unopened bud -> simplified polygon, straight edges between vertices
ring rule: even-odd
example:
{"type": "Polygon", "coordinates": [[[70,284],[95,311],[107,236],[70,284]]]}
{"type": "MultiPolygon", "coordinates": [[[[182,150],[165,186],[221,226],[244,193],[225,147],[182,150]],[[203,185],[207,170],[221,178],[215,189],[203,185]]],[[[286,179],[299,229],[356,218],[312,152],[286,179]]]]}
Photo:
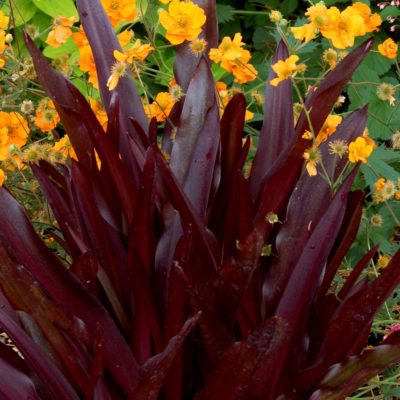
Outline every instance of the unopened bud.
{"type": "Polygon", "coordinates": [[[10,44],[13,40],[13,35],[10,33],[9,33],[5,35],[5,43],[10,44]]]}

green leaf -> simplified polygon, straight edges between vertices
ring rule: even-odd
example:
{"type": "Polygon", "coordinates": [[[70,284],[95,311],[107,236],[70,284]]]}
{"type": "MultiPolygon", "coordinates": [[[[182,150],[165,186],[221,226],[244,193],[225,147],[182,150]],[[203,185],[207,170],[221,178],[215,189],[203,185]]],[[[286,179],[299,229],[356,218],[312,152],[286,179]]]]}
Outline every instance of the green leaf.
{"type": "Polygon", "coordinates": [[[134,19],[137,20],[143,19],[143,16],[145,16],[148,8],[148,0],[137,0],[135,8],[136,8],[137,17],[134,19]]]}
{"type": "Polygon", "coordinates": [[[74,0],[31,0],[36,6],[38,8],[43,12],[48,15],[54,18],[58,16],[69,17],[73,16],[78,18],[78,13],[73,1],[74,0]]]}
{"type": "Polygon", "coordinates": [[[1,6],[1,10],[8,15],[14,15],[14,22],[17,27],[24,24],[31,20],[31,18],[36,14],[37,10],[36,6],[32,2],[32,0],[13,0],[15,1],[5,3],[1,6]],[[10,7],[10,3],[12,7],[12,13],[10,7]]]}
{"type": "Polygon", "coordinates": [[[211,68],[215,81],[218,81],[222,79],[229,74],[226,70],[219,65],[214,63],[211,68]]]}
{"type": "Polygon", "coordinates": [[[235,9],[229,5],[219,4],[217,4],[217,9],[216,7],[218,22],[221,24],[223,24],[233,20],[234,16],[232,12],[235,9]]]}
{"type": "Polygon", "coordinates": [[[393,163],[398,162],[400,161],[400,155],[398,151],[389,149],[390,148],[379,147],[378,149],[374,150],[374,157],[376,157],[388,163],[389,164],[393,163]]]}
{"type": "Polygon", "coordinates": [[[385,19],[389,16],[399,16],[400,14],[400,8],[393,6],[386,6],[380,13],[382,20],[387,20],[385,19]]]}
{"type": "Polygon", "coordinates": [[[326,6],[331,6],[337,4],[335,3],[340,3],[347,2],[347,0],[327,0],[324,2],[326,6]]]}
{"type": "Polygon", "coordinates": [[[43,53],[46,57],[54,59],[62,56],[68,54],[70,54],[77,51],[77,47],[72,38],[69,38],[66,43],[57,48],[51,46],[47,46],[44,50],[43,53]]]}
{"type": "Polygon", "coordinates": [[[268,44],[268,40],[269,42],[271,38],[271,36],[268,32],[264,27],[257,27],[254,32],[252,40],[253,40],[254,46],[256,50],[260,50],[265,49],[268,44]]]}
{"type": "MultiPolygon", "coordinates": [[[[52,22],[52,18],[48,15],[43,13],[39,10],[37,11],[33,17],[31,21],[31,24],[38,28],[39,32],[43,32],[44,31],[48,32],[48,28],[51,26],[52,22]]],[[[41,38],[46,39],[47,35],[45,35],[41,38]]]]}
{"type": "Polygon", "coordinates": [[[373,138],[378,138],[383,140],[387,140],[391,138],[393,132],[391,131],[395,128],[395,124],[393,119],[396,115],[396,108],[391,106],[388,101],[383,101],[379,99],[375,97],[369,104],[368,121],[368,127],[370,131],[370,136],[373,138]]]}
{"type": "Polygon", "coordinates": [[[284,0],[280,5],[280,11],[281,11],[283,15],[287,15],[295,11],[298,6],[298,0],[284,0]]]}
{"type": "Polygon", "coordinates": [[[374,188],[374,184],[379,177],[392,180],[396,183],[399,174],[396,170],[380,158],[380,152],[373,152],[369,158],[367,165],[361,165],[361,170],[364,175],[367,185],[372,189],[374,188]]]}
{"type": "Polygon", "coordinates": [[[370,101],[374,94],[377,86],[369,83],[377,83],[381,81],[377,72],[364,62],[363,62],[353,75],[353,77],[347,88],[347,92],[351,103],[349,109],[353,110],[362,106],[363,106],[370,101]]]}
{"type": "Polygon", "coordinates": [[[371,68],[369,69],[373,71],[376,73],[381,76],[382,75],[389,71],[393,62],[393,61],[387,58],[382,56],[381,54],[374,52],[375,53],[370,52],[366,57],[363,63],[365,66],[371,68]]]}

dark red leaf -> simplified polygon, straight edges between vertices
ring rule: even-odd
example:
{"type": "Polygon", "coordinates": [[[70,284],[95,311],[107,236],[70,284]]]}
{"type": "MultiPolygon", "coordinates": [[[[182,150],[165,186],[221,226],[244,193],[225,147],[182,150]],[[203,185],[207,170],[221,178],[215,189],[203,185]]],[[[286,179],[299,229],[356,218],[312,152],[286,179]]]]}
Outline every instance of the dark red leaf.
{"type": "Polygon", "coordinates": [[[199,320],[201,313],[197,313],[197,314],[189,318],[182,327],[179,333],[170,339],[166,347],[163,352],[158,354],[147,361],[141,368],[141,380],[137,389],[133,394],[133,398],[137,399],[156,400],[158,399],[158,395],[168,371],[174,360],[177,353],[183,344],[185,339],[199,320]]]}
{"type": "MultiPolygon", "coordinates": [[[[48,391],[56,398],[62,400],[79,400],[79,397],[75,391],[71,386],[63,374],[49,358],[42,348],[35,343],[11,318],[0,309],[0,326],[13,341],[16,346],[23,355],[26,361],[35,371],[38,375],[48,391]]],[[[26,379],[27,389],[30,387],[28,379],[26,379]]],[[[21,380],[22,377],[18,374],[21,380]]]]}
{"type": "MultiPolygon", "coordinates": [[[[33,382],[30,377],[24,374],[19,370],[14,367],[8,363],[2,358],[0,358],[0,395],[3,400],[28,399],[31,400],[40,400],[41,398],[35,390],[35,386],[33,382]]],[[[76,396],[73,398],[77,398],[76,396]]]]}
{"type": "Polygon", "coordinates": [[[351,394],[366,382],[384,370],[400,361],[400,332],[392,333],[390,338],[382,344],[372,349],[366,350],[362,355],[349,358],[342,363],[333,365],[322,380],[316,387],[314,392],[309,400],[321,400],[342,399],[351,394]]]}
{"type": "MultiPolygon", "coordinates": [[[[80,104],[74,93],[71,92],[72,84],[62,75],[51,67],[29,36],[24,31],[24,37],[26,45],[32,57],[33,62],[38,79],[49,97],[52,99],[63,123],[64,128],[68,134],[78,158],[89,171],[95,171],[95,166],[94,147],[87,127],[81,118],[82,112],[80,109],[80,104]]],[[[100,128],[101,128],[96,118],[89,107],[89,109],[100,128]]]]}
{"type": "MultiPolygon", "coordinates": [[[[320,175],[311,178],[304,169],[289,200],[285,217],[286,221],[278,232],[276,239],[276,248],[279,256],[269,269],[263,288],[263,299],[268,316],[273,314],[277,301],[284,289],[291,271],[314,228],[324,213],[332,198],[332,191],[324,178],[320,175]]],[[[363,133],[367,120],[366,107],[349,115],[338,128],[334,135],[335,139],[343,140],[347,143],[363,133]]],[[[340,253],[336,253],[335,266],[339,266],[348,249],[347,245],[352,243],[357,232],[361,208],[355,208],[349,207],[346,221],[350,221],[349,229],[340,249],[340,253]]],[[[335,157],[329,153],[328,140],[320,146],[324,167],[332,179],[336,179],[341,174],[346,166],[347,159],[335,157]]],[[[337,270],[332,266],[328,271],[328,276],[324,278],[324,285],[322,290],[327,290],[327,286],[337,270]]],[[[342,229],[340,239],[344,234],[346,229],[342,229]]],[[[326,292],[321,291],[321,295],[326,292]]]]}
{"type": "MultiPolygon", "coordinates": [[[[199,58],[194,54],[190,48],[190,43],[187,41],[177,47],[174,63],[174,74],[177,82],[182,88],[186,92],[192,78],[195,70],[199,62],[199,58]]],[[[216,10],[216,2],[212,0],[194,0],[194,3],[204,9],[207,20],[199,37],[205,39],[207,43],[207,47],[203,54],[208,58],[209,49],[218,47],[218,24],[216,10]]]]}
{"type": "Polygon", "coordinates": [[[108,339],[105,343],[104,350],[105,364],[107,368],[126,393],[130,393],[136,386],[138,379],[138,366],[128,346],[113,321],[100,304],[60,262],[57,258],[38,237],[19,205],[4,188],[0,188],[0,206],[9,212],[0,214],[0,240],[17,258],[19,262],[27,267],[38,280],[52,299],[71,313],[84,321],[88,329],[90,337],[94,339],[98,323],[108,339]]]}
{"type": "Polygon", "coordinates": [[[206,382],[204,389],[195,396],[195,400],[218,400],[222,399],[226,400],[247,399],[264,399],[263,395],[268,392],[271,382],[271,374],[274,368],[274,362],[278,355],[277,351],[281,343],[285,341],[288,327],[285,321],[279,318],[275,317],[266,321],[260,328],[255,331],[244,340],[234,343],[226,350],[214,372],[210,374],[206,382]]]}
{"type": "Polygon", "coordinates": [[[216,244],[215,237],[207,229],[204,225],[203,221],[199,218],[198,214],[194,209],[190,201],[180,187],[170,168],[167,164],[161,153],[157,152],[156,155],[156,163],[163,178],[163,181],[171,197],[171,200],[176,209],[180,212],[183,222],[192,226],[194,236],[196,240],[196,244],[204,251],[203,256],[209,265],[216,269],[217,263],[215,248],[216,244]]]}
{"type": "MultiPolygon", "coordinates": [[[[316,293],[329,253],[338,233],[344,214],[348,193],[357,171],[355,168],[338,191],[314,230],[304,247],[303,251],[294,267],[287,285],[283,292],[276,311],[276,315],[287,320],[293,333],[289,338],[280,351],[281,356],[279,362],[275,367],[275,371],[273,387],[270,396],[271,400],[274,394],[277,396],[282,389],[278,384],[282,385],[282,372],[289,363],[290,352],[293,351],[296,336],[302,335],[312,304],[313,299],[316,293]],[[297,299],[294,305],[293,299],[297,299]]],[[[291,368],[296,367],[292,363],[291,368]]]]}
{"type": "Polygon", "coordinates": [[[359,277],[361,273],[368,265],[372,258],[378,250],[379,245],[374,246],[369,252],[364,255],[351,272],[349,277],[346,280],[343,286],[338,295],[339,300],[344,300],[348,295],[353,287],[355,286],[356,282],[359,277]]]}
{"type": "Polygon", "coordinates": [[[219,124],[219,111],[214,86],[214,80],[208,63],[203,57],[194,73],[186,95],[171,155],[170,166],[175,176],[200,218],[205,221],[206,209],[209,203],[209,196],[213,179],[216,160],[220,141],[219,124]]]}
{"type": "Polygon", "coordinates": [[[327,269],[320,287],[318,297],[323,296],[327,291],[341,263],[354,241],[358,231],[362,215],[362,211],[364,204],[364,193],[360,191],[356,191],[349,194],[349,200],[347,205],[343,223],[339,232],[337,240],[332,250],[331,260],[329,262],[327,269]]]}
{"type": "MultiPolygon", "coordinates": [[[[256,201],[260,193],[261,185],[264,179],[270,172],[275,162],[293,146],[293,142],[296,138],[294,127],[292,91],[292,84],[290,79],[283,81],[276,87],[270,86],[270,81],[277,76],[271,67],[269,74],[269,78],[266,86],[265,93],[264,121],[259,138],[259,142],[252,166],[250,178],[250,189],[253,201],[256,201]]],[[[288,51],[283,41],[281,41],[275,53],[272,63],[276,63],[280,60],[284,60],[289,57],[288,51]]]]}
{"type": "MultiPolygon", "coordinates": [[[[116,61],[113,55],[114,50],[122,51],[120,45],[112,27],[109,18],[99,0],[77,0],[76,4],[80,15],[80,20],[91,46],[96,66],[99,83],[99,87],[102,101],[108,114],[111,100],[111,93],[107,86],[107,82],[111,72],[111,66],[116,61]]],[[[129,77],[122,77],[115,90],[119,95],[121,107],[120,120],[122,133],[128,131],[134,138],[137,134],[129,123],[128,117],[132,117],[136,119],[144,130],[147,131],[147,120],[141,100],[133,80],[129,77]]]]}
{"type": "Polygon", "coordinates": [[[106,204],[101,198],[102,195],[96,186],[95,182],[91,181],[81,166],[77,163],[73,163],[72,168],[72,179],[74,192],[77,200],[77,208],[79,208],[88,235],[91,248],[99,263],[99,279],[104,288],[116,314],[125,331],[128,331],[129,321],[127,315],[129,315],[132,304],[132,296],[127,264],[127,256],[123,241],[120,232],[114,228],[112,218],[106,204]],[[120,304],[124,304],[125,308],[120,304]]]}
{"type": "Polygon", "coordinates": [[[304,371],[305,381],[310,376],[316,377],[317,376],[321,377],[330,365],[340,361],[350,352],[359,336],[366,326],[370,324],[375,314],[380,308],[384,302],[400,282],[400,251],[392,259],[387,268],[383,270],[377,279],[368,285],[364,286],[362,290],[357,291],[351,295],[349,294],[345,299],[332,317],[323,345],[313,365],[304,371]],[[340,340],[340,346],[336,345],[340,340]]]}

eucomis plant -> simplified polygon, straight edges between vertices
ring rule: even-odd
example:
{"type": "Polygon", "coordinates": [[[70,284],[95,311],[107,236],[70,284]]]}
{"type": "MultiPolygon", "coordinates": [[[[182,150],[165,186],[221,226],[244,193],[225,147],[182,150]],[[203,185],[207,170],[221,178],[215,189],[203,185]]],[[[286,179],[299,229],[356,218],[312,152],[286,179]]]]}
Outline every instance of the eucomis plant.
{"type": "MultiPolygon", "coordinates": [[[[342,261],[353,242],[361,219],[364,192],[350,190],[358,169],[355,163],[349,170],[347,161],[329,153],[330,139],[319,146],[326,174],[335,185],[329,185],[323,175],[310,176],[304,166],[303,154],[310,142],[301,137],[308,129],[318,133],[344,86],[373,44],[369,39],[346,56],[307,96],[303,112],[294,125],[291,79],[272,87],[269,82],[277,75],[271,70],[265,91],[265,116],[249,177],[243,175],[251,141],[242,142],[246,106],[243,94],[236,94],[227,106],[220,121],[215,85],[207,56],[196,58],[185,43],[177,47],[174,75],[186,94],[173,110],[161,133],[153,119],[149,124],[133,80],[123,76],[113,92],[107,86],[114,50],[120,48],[108,19],[98,0],[77,0],[77,7],[96,62],[101,97],[109,118],[106,134],[82,94],[70,81],[51,68],[28,35],[24,35],[41,85],[54,103],[78,158],[67,165],[54,166],[44,161],[31,165],[57,222],[55,239],[67,254],[68,263],[60,259],[36,233],[24,211],[6,187],[0,188],[0,326],[19,351],[0,343],[0,398],[9,400],[30,399],[128,399],[203,400],[342,399],[387,367],[400,361],[400,332],[393,333],[375,347],[365,349],[374,316],[400,282],[400,257],[399,253],[373,282],[361,276],[377,249],[373,248],[356,265],[340,290],[331,285],[342,261]]],[[[333,137],[349,143],[363,134],[367,118],[366,106],[346,116],[333,137]]],[[[208,18],[202,34],[210,46],[216,47],[218,33],[214,1],[200,1],[208,18]]],[[[283,42],[278,46],[273,63],[290,56],[283,42]]]]}

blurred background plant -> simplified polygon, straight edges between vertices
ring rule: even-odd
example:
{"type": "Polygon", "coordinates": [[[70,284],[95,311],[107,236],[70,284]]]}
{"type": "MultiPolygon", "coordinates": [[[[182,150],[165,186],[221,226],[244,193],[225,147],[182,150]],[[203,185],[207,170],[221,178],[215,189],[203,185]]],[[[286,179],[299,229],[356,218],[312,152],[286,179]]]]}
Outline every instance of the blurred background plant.
{"type": "MultiPolygon", "coordinates": [[[[22,39],[22,29],[26,30],[41,47],[45,56],[51,59],[52,65],[75,84],[89,101],[104,129],[107,125],[107,116],[101,104],[93,55],[84,32],[73,0],[10,0],[0,2],[0,89],[1,99],[0,122],[0,184],[7,180],[7,186],[24,205],[38,230],[47,240],[48,245],[62,256],[62,250],[51,237],[56,222],[27,164],[43,159],[55,163],[64,163],[75,156],[53,104],[38,84],[30,57],[22,39]]],[[[324,5],[346,11],[353,6],[369,25],[375,40],[373,49],[362,63],[337,101],[334,114],[329,117],[318,136],[331,136],[344,116],[368,103],[368,136],[374,140],[376,147],[366,163],[362,164],[354,187],[367,190],[363,217],[356,243],[351,249],[341,270],[341,276],[346,277],[358,259],[376,243],[380,244],[379,255],[372,261],[367,273],[375,276],[388,265],[389,260],[399,248],[400,232],[400,116],[399,107],[400,69],[398,61],[399,20],[400,12],[399,2],[355,2],[327,0],[324,5]]],[[[316,22],[308,8],[322,3],[293,0],[261,2],[253,0],[248,2],[220,0],[217,5],[220,45],[209,53],[222,115],[225,106],[235,93],[242,92],[248,100],[245,131],[253,143],[248,157],[253,158],[262,122],[263,93],[273,53],[279,40],[284,39],[290,54],[295,54],[307,68],[293,77],[297,90],[297,102],[294,106],[295,117],[299,115],[305,95],[354,47],[363,41],[366,32],[353,35],[354,43],[343,46],[322,29],[315,36],[315,25],[309,38],[304,27],[316,22]]],[[[118,7],[111,7],[111,1],[102,0],[124,52],[115,55],[116,61],[110,75],[109,88],[113,89],[124,74],[131,73],[135,78],[148,118],[155,116],[161,129],[168,118],[173,106],[185,92],[173,79],[173,65],[176,53],[174,45],[181,40],[174,30],[174,11],[169,0],[118,1],[118,7]]],[[[400,397],[400,368],[391,368],[351,398],[387,398],[400,397]]],[[[384,306],[375,321],[370,341],[372,345],[397,326],[400,316],[400,301],[395,294],[384,306]]],[[[181,9],[180,16],[187,15],[185,24],[192,28],[183,40],[196,37],[202,17],[181,9]]],[[[202,40],[192,40],[190,50],[197,55],[210,51],[210,46],[202,40]]]]}

